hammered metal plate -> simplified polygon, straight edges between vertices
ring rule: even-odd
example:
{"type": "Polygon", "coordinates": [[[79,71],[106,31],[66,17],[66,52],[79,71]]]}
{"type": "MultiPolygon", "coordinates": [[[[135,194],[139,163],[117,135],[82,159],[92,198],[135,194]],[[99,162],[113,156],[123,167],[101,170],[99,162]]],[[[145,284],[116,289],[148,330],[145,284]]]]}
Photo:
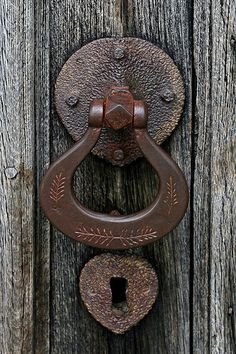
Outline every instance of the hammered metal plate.
{"type": "MultiPolygon", "coordinates": [[[[172,59],[161,49],[149,42],[135,38],[107,38],[94,41],[84,46],[73,54],[64,65],[57,79],[55,91],[55,105],[62,122],[75,141],[79,140],[84,134],[88,126],[89,107],[92,100],[105,98],[112,86],[129,86],[131,92],[136,100],[144,100],[147,104],[149,116],[148,121],[148,131],[151,137],[160,145],[171,133],[176,126],[181,116],[184,102],[184,90],[182,78],[172,59]]],[[[100,139],[92,151],[96,155],[120,166],[131,162],[142,155],[136,143],[131,127],[115,133],[112,129],[104,128],[100,139]],[[117,160],[117,151],[122,152],[117,160]]]]}
{"type": "Polygon", "coordinates": [[[149,262],[143,258],[135,255],[124,256],[109,254],[102,254],[91,259],[84,267],[81,272],[80,279],[80,291],[84,304],[93,317],[105,327],[117,334],[122,334],[140,321],[151,309],[156,299],[158,290],[158,282],[156,274],[149,262]],[[112,300],[112,293],[110,285],[110,281],[115,278],[122,278],[127,280],[127,289],[126,287],[127,302],[126,306],[118,307],[113,307],[112,300]]]}

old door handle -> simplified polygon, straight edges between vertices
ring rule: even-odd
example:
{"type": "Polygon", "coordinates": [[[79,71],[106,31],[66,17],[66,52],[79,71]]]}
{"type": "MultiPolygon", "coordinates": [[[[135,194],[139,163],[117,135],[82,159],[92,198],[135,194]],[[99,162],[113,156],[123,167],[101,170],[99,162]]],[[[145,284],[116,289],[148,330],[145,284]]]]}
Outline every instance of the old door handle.
{"type": "MultiPolygon", "coordinates": [[[[188,202],[188,188],[184,177],[178,166],[159,146],[172,132],[181,116],[184,100],[184,88],[182,79],[178,69],[170,57],[159,48],[148,42],[135,38],[104,38],[92,42],[82,47],[72,55],[64,65],[57,79],[55,93],[55,105],[61,121],[77,143],[59,158],[49,169],[42,181],[40,195],[41,205],[50,221],[60,230],[72,238],[91,246],[114,249],[124,249],[141,246],[157,240],[173,229],[181,220],[186,210],[188,202]],[[159,190],[155,200],[145,209],[130,215],[110,215],[94,212],[84,207],[77,199],[73,190],[73,177],[78,166],[90,151],[117,166],[122,166],[144,155],[154,168],[159,178],[159,190]],[[148,103],[148,114],[145,104],[148,103]]],[[[80,291],[83,302],[94,318],[104,326],[115,333],[123,333],[141,320],[150,310],[155,301],[158,290],[158,280],[152,266],[141,257],[126,255],[104,254],[95,257],[85,265],[80,275],[80,291]]]]}
{"type": "Polygon", "coordinates": [[[105,100],[94,100],[91,105],[89,115],[89,126],[85,135],[70,149],[59,158],[49,169],[42,181],[40,195],[42,208],[50,221],[62,232],[76,240],[95,247],[118,249],[123,249],[145,245],[160,238],[175,228],[185,214],[188,202],[188,188],[184,177],[178,166],[162,148],[155,143],[146,130],[147,120],[147,111],[143,101],[135,101],[128,87],[113,87],[105,100]],[[143,154],[154,168],[159,177],[159,191],[157,196],[150,206],[136,213],[125,216],[113,216],[95,212],[87,209],[76,198],[72,187],[74,174],[78,166],[98,141],[102,127],[108,127],[117,130],[125,128],[130,125],[134,131],[136,141],[143,154]]]}

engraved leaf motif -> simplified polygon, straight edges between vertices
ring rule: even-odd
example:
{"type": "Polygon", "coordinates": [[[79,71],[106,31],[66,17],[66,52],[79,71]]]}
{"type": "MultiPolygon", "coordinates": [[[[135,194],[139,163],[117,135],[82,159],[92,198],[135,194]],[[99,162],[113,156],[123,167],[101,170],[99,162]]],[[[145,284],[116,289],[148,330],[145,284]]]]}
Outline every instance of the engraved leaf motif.
{"type": "Polygon", "coordinates": [[[157,235],[157,231],[156,231],[149,227],[145,227],[140,230],[141,229],[137,229],[135,233],[133,229],[131,232],[127,230],[123,230],[121,237],[120,235],[120,240],[123,245],[126,246],[137,246],[144,241],[155,239],[157,235]]]}
{"type": "Polygon", "coordinates": [[[82,227],[75,231],[75,233],[78,238],[83,238],[83,240],[90,241],[88,242],[94,241],[94,244],[98,244],[102,245],[107,246],[111,243],[114,238],[114,237],[112,234],[111,230],[106,230],[105,228],[101,230],[98,228],[91,228],[87,229],[86,227],[82,227]]]}
{"type": "Polygon", "coordinates": [[[96,244],[105,246],[109,246],[113,240],[118,240],[124,246],[137,246],[144,241],[155,239],[157,235],[157,231],[156,231],[149,227],[145,227],[141,229],[137,229],[136,231],[132,230],[123,229],[121,235],[122,236],[114,236],[110,230],[104,229],[100,230],[99,228],[91,228],[87,229],[86,227],[82,227],[75,231],[78,238],[82,238],[87,241],[91,242],[92,241],[96,244]]]}
{"type": "Polygon", "coordinates": [[[63,177],[62,173],[58,174],[60,175],[56,175],[52,182],[50,189],[50,193],[49,195],[52,200],[56,203],[64,196],[64,190],[66,177],[63,177]]]}
{"type": "Polygon", "coordinates": [[[166,183],[167,187],[167,193],[166,197],[164,201],[165,205],[166,203],[168,207],[168,214],[169,216],[171,212],[173,207],[178,204],[178,202],[176,190],[175,188],[176,184],[173,180],[172,176],[170,176],[169,179],[170,180],[166,183]]]}

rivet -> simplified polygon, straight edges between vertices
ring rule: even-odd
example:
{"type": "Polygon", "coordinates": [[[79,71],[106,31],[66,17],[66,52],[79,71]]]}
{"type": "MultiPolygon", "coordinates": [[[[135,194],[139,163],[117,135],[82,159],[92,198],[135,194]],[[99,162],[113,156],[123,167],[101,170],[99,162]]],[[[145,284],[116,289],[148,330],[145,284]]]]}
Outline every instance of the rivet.
{"type": "Polygon", "coordinates": [[[5,170],[5,174],[8,179],[13,179],[17,176],[18,172],[16,169],[17,168],[11,167],[7,167],[5,170]]]}
{"type": "Polygon", "coordinates": [[[120,150],[115,150],[113,154],[113,159],[116,161],[120,161],[124,159],[124,154],[123,150],[119,149],[120,150]]]}
{"type": "Polygon", "coordinates": [[[79,99],[77,96],[71,96],[67,98],[66,101],[67,105],[71,107],[73,107],[78,103],[79,99]]]}
{"type": "Polygon", "coordinates": [[[161,97],[164,101],[169,102],[173,101],[175,97],[174,93],[170,90],[168,90],[168,89],[164,91],[161,95],[161,97]]]}
{"type": "Polygon", "coordinates": [[[124,58],[125,54],[125,52],[123,48],[122,47],[118,47],[114,49],[114,58],[118,60],[120,60],[124,58]]]}

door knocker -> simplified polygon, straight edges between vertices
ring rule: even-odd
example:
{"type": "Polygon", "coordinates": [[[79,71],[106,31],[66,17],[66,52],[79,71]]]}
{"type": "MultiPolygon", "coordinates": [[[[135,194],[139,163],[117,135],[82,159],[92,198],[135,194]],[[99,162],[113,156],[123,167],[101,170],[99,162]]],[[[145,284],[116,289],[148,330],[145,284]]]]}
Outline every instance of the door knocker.
{"type": "MultiPolygon", "coordinates": [[[[181,116],[184,100],[184,92],[182,79],[178,70],[170,57],[159,48],[148,42],[134,38],[109,39],[97,40],[83,47],[70,57],[63,67],[57,80],[55,92],[55,104],[59,115],[63,123],[77,143],[53,163],[42,180],[40,195],[41,205],[46,215],[53,225],[66,235],[87,245],[108,249],[125,249],[142,246],[161,238],[175,228],[185,214],[188,202],[188,188],[183,174],[177,165],[159,145],[171,134],[181,116]],[[73,176],[78,166],[91,151],[115,165],[122,166],[143,155],[154,168],[159,178],[159,192],[152,204],[143,210],[130,215],[108,215],[88,210],[77,199],[73,191],[73,176]]],[[[115,330],[114,322],[109,328],[120,334],[123,328],[115,330]]],[[[82,281],[82,293],[85,293],[82,281]]],[[[128,262],[130,268],[133,263],[128,262]]]]}

